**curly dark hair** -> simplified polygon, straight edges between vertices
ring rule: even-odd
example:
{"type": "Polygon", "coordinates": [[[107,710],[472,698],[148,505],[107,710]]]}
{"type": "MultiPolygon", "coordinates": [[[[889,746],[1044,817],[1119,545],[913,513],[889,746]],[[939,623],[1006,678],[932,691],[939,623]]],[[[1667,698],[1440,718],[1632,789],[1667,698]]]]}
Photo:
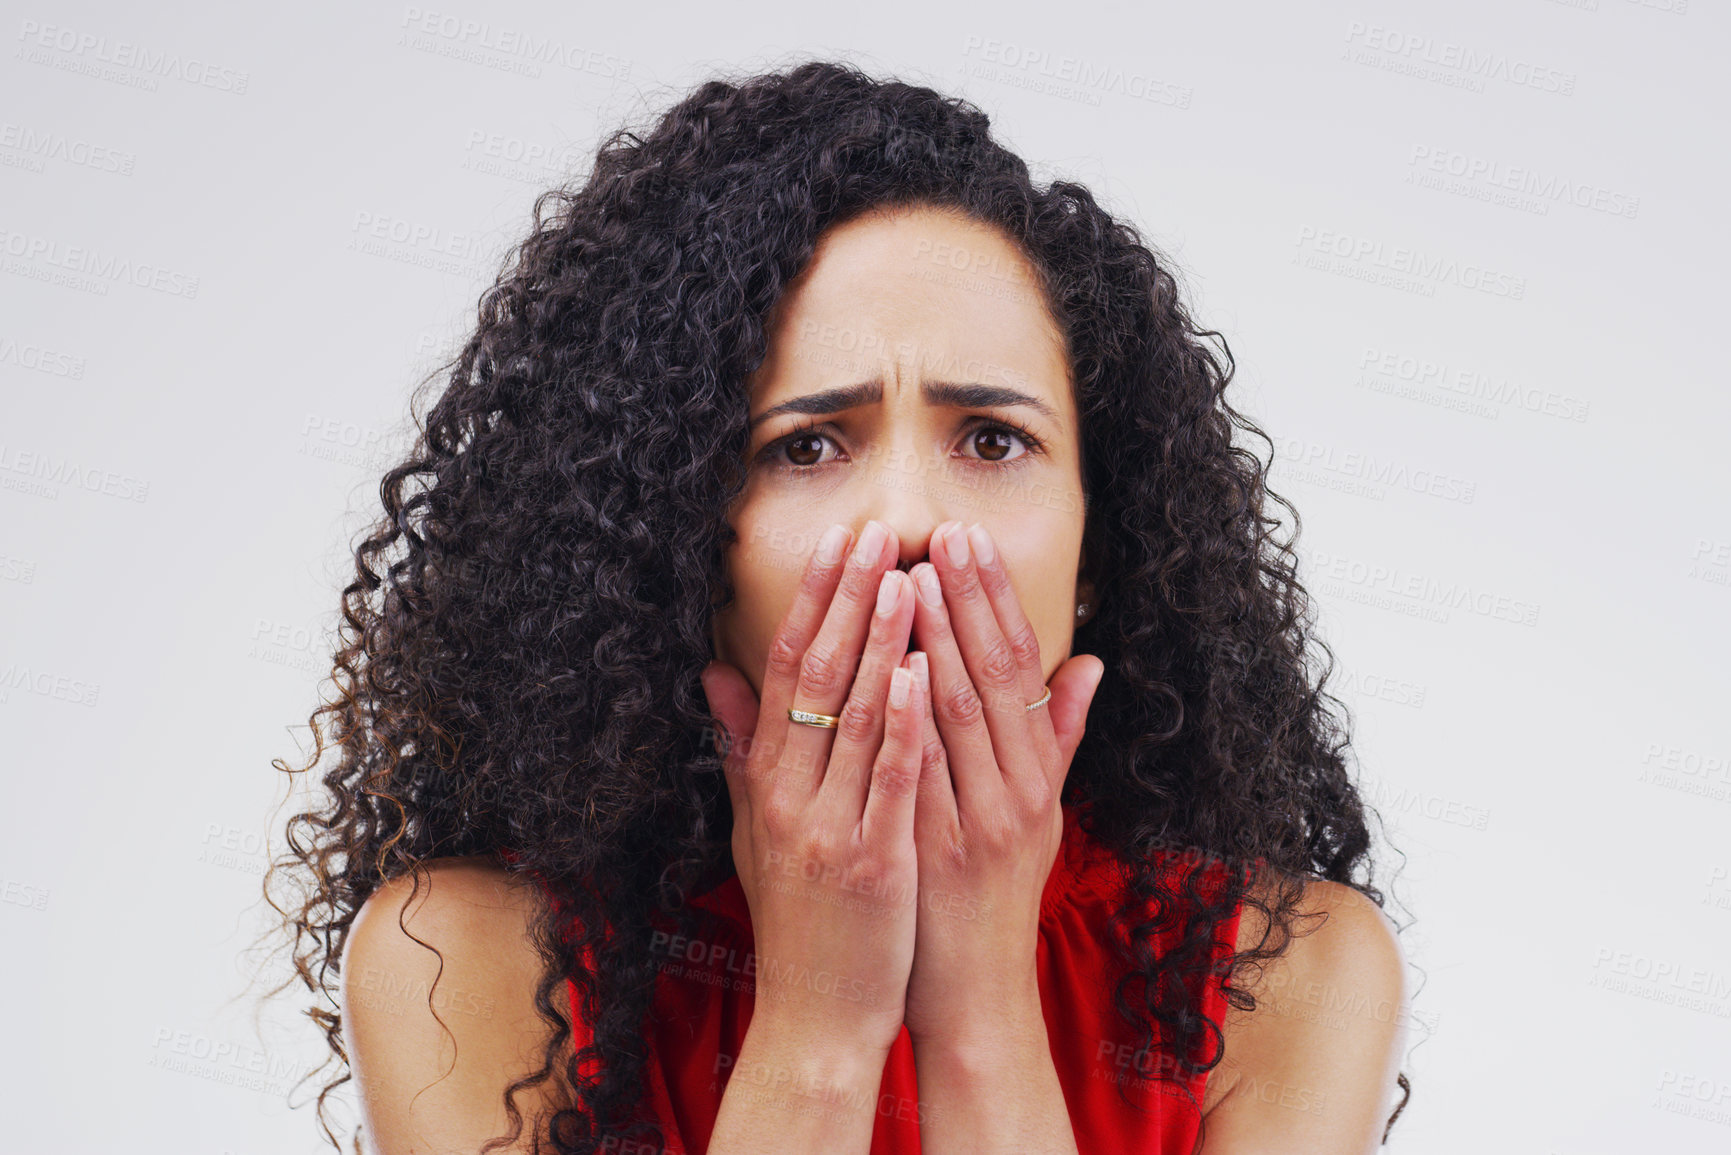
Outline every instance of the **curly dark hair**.
{"type": "Polygon", "coordinates": [[[700,672],[711,659],[711,616],[734,601],[723,556],[736,537],[724,516],[746,483],[747,379],[766,357],[766,317],[827,228],[870,210],[929,205],[998,227],[1027,254],[1070,352],[1083,437],[1086,548],[1099,609],[1075,634],[1074,652],[1096,654],[1108,669],[1065,786],[1065,801],[1086,808],[1090,833],[1127,864],[1127,972],[1114,997],[1162,1077],[1179,1083],[1222,1060],[1223,1032],[1199,1012],[1194,975],[1209,970],[1215,930],[1241,903],[1261,909],[1270,929],[1256,949],[1233,954],[1224,983],[1232,1007],[1256,1007],[1233,977],[1285,951],[1307,877],[1344,883],[1375,902],[1367,812],[1345,764],[1345,707],[1322,689],[1334,667],[1296,574],[1297,511],[1266,487],[1267,464],[1232,440],[1234,425],[1273,443],[1224,399],[1235,365],[1221,335],[1192,323],[1171,264],[1074,182],[1035,187],[1024,162],[992,138],[987,115],[967,101],[835,62],[807,61],[779,72],[701,83],[642,137],[622,128],[603,142],[588,179],[537,196],[533,227],[480,299],[475,332],[414,396],[415,445],[381,480],[382,513],[355,547],[331,677],[337,693],[307,718],[317,741],[300,775],[335,751],[316,810],[294,815],[265,882],[295,974],[323,1002],[305,1011],[327,1036],[339,1073],[318,1095],[318,1118],[332,1144],[325,1098],[349,1078],[334,998],[344,942],[362,904],[385,882],[443,856],[489,856],[543,881],[552,895],[533,931],[546,968],[534,1002],[552,1030],[541,1068],[505,1090],[514,1143],[524,1127],[515,1096],[561,1073],[579,1099],[548,1122],[558,1152],[596,1152],[608,1137],[660,1140],[642,1111],[643,1029],[658,972],[650,936],[669,919],[691,926],[687,899],[731,875],[731,810],[700,672]],[[554,1003],[571,979],[594,1040],[578,1053],[554,1003]],[[281,870],[304,883],[286,907],[271,896],[281,870]],[[1292,538],[1279,541],[1269,500],[1293,512],[1292,538]],[[1154,934],[1176,930],[1175,949],[1156,951],[1154,934]]]}

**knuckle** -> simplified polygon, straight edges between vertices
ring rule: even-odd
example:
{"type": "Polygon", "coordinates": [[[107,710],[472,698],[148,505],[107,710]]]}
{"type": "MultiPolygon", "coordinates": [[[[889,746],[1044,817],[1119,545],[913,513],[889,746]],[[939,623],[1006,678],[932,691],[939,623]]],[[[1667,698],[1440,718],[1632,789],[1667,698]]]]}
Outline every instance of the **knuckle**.
{"type": "Polygon", "coordinates": [[[872,783],[873,790],[891,798],[902,798],[910,796],[917,790],[920,778],[919,773],[899,762],[887,760],[879,763],[874,772],[872,783]]]}
{"type": "Polygon", "coordinates": [[[977,566],[970,566],[955,574],[952,579],[955,591],[959,598],[978,596],[984,596],[984,589],[979,578],[977,566]]]}
{"type": "Polygon", "coordinates": [[[990,642],[981,657],[980,667],[982,676],[994,685],[1001,686],[1007,685],[1016,679],[1020,669],[1017,657],[1008,643],[1002,640],[995,640],[990,642]]]}
{"type": "Polygon", "coordinates": [[[877,709],[866,699],[854,696],[845,704],[839,718],[837,733],[840,739],[851,744],[865,744],[875,736],[879,722],[877,709]]]}
{"type": "Polygon", "coordinates": [[[1047,818],[1055,802],[1054,791],[1049,783],[1041,776],[1016,792],[1020,817],[1029,823],[1047,818]]]}
{"type": "Polygon", "coordinates": [[[1040,667],[1040,648],[1036,631],[1028,622],[1024,621],[1010,631],[1006,639],[1006,643],[1019,668],[1040,667]]]}
{"type": "Polygon", "coordinates": [[[1007,814],[999,812],[989,816],[975,825],[974,835],[978,845],[981,850],[995,857],[1001,857],[1013,849],[1015,841],[1015,831],[1016,825],[1007,814]]]}
{"type": "Polygon", "coordinates": [[[788,798],[773,794],[763,801],[759,809],[764,830],[773,840],[784,837],[795,829],[798,816],[798,807],[788,798]]]}
{"type": "Polygon", "coordinates": [[[835,648],[831,645],[814,645],[804,653],[799,666],[799,679],[800,687],[810,693],[821,696],[828,694],[839,687],[846,672],[835,648]]]}
{"type": "Polygon", "coordinates": [[[982,718],[982,707],[978,695],[971,686],[963,685],[952,689],[933,700],[939,718],[956,727],[969,727],[982,718]]]}
{"type": "Polygon", "coordinates": [[[786,628],[777,631],[770,645],[766,660],[767,671],[770,677],[792,680],[798,677],[802,666],[804,652],[790,631],[786,628]]]}

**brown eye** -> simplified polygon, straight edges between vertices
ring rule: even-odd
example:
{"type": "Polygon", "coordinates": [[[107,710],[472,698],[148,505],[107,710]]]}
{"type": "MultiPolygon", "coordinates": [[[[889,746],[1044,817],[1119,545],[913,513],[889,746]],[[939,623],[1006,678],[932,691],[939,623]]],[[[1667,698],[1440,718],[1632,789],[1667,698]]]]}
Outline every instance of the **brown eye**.
{"type": "Polygon", "coordinates": [[[1019,434],[1009,429],[998,426],[986,426],[976,431],[972,440],[982,460],[997,462],[1013,459],[1009,455],[1013,448],[1012,442],[1022,440],[1019,434]]]}
{"type": "Polygon", "coordinates": [[[796,436],[784,443],[790,464],[803,467],[817,464],[822,455],[822,444],[825,439],[822,434],[809,433],[796,436]],[[812,448],[805,448],[801,446],[816,446],[812,448]]]}

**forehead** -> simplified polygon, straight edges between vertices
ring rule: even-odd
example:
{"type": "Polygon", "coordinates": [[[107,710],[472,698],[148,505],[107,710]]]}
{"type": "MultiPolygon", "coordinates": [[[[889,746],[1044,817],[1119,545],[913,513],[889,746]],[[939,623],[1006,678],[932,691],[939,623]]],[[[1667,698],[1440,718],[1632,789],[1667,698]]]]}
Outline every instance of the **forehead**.
{"type": "Polygon", "coordinates": [[[952,210],[922,207],[893,212],[873,212],[829,229],[820,237],[811,261],[786,291],[770,318],[768,356],[750,383],[754,412],[795,394],[889,374],[909,387],[922,379],[962,380],[1015,386],[1050,400],[1062,412],[1069,412],[1070,368],[1062,334],[1043,302],[1035,268],[1010,239],[995,228],[952,210]]]}

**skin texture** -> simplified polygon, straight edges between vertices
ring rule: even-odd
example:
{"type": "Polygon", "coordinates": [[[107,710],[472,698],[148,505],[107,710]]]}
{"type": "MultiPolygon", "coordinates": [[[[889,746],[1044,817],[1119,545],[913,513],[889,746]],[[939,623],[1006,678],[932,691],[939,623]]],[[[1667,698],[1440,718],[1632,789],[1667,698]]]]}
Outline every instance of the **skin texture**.
{"type": "MultiPolygon", "coordinates": [[[[1257,1151],[1284,1155],[1374,1155],[1381,1147],[1382,1125],[1393,1102],[1400,1057],[1406,1050],[1411,1009],[1405,961],[1395,927],[1383,911],[1353,888],[1316,879],[1305,887],[1302,936],[1245,986],[1260,1000],[1254,1014],[1229,1008],[1222,1028],[1227,1044],[1224,1058],[1209,1078],[1204,1103],[1204,1122],[1196,1151],[1202,1155],[1247,1155],[1257,1151]]],[[[1237,950],[1255,948],[1269,924],[1258,908],[1247,906],[1240,924],[1237,950]]]]}
{"type": "MultiPolygon", "coordinates": [[[[406,875],[386,884],[363,907],[344,950],[343,1032],[373,1149],[379,1152],[473,1152],[510,1128],[502,1092],[507,1081],[534,1072],[546,1032],[531,1000],[542,964],[529,932],[539,904],[533,886],[481,858],[446,858],[429,863],[416,894],[414,880],[406,875]]],[[[535,1088],[517,1102],[522,1112],[551,1111],[574,1100],[557,1078],[535,1088]]]]}

